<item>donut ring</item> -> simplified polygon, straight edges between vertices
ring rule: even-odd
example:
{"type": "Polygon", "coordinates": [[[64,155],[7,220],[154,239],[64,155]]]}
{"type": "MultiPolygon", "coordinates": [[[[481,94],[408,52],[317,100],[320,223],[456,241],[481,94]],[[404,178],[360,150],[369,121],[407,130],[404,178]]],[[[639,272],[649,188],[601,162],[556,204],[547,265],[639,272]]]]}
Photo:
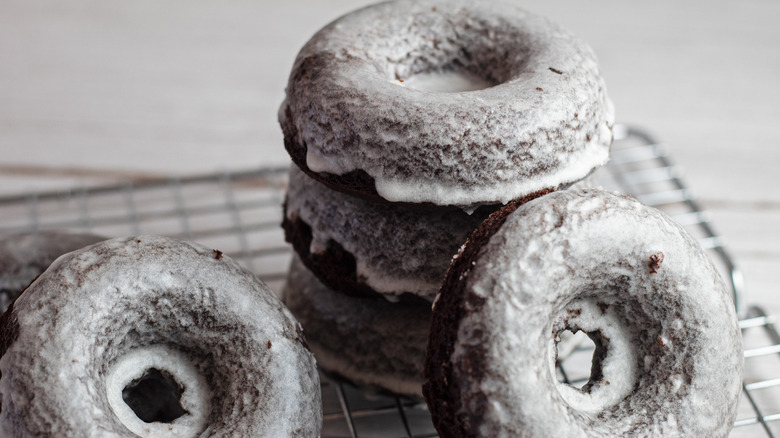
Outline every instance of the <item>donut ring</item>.
{"type": "Polygon", "coordinates": [[[726,437],[733,424],[741,388],[742,354],[741,337],[733,305],[720,275],[696,241],[668,217],[627,197],[596,190],[563,191],[542,197],[491,217],[474,233],[449,272],[434,310],[424,393],[441,436],[594,437],[705,436],[726,437]],[[566,330],[587,332],[596,345],[590,381],[580,390],[557,380],[555,370],[557,337],[566,330]]]}
{"type": "Polygon", "coordinates": [[[0,319],[0,436],[147,436],[318,436],[322,424],[319,379],[313,357],[304,344],[300,327],[276,296],[262,282],[220,252],[162,237],[145,236],[105,241],[61,257],[24,292],[0,319]]]}
{"type": "Polygon", "coordinates": [[[0,238],[0,313],[4,312],[12,301],[39,275],[59,256],[69,252],[106,239],[107,238],[91,234],[52,230],[46,231],[18,233],[6,235],[0,238]]]}
{"type": "Polygon", "coordinates": [[[284,205],[285,215],[282,223],[286,237],[305,264],[325,285],[337,292],[355,296],[383,296],[392,301],[413,299],[433,301],[454,255],[473,230],[487,217],[491,210],[484,207],[470,215],[457,208],[419,210],[392,203],[375,203],[332,190],[308,177],[293,165],[290,170],[289,188],[284,205]],[[393,241],[387,241],[388,234],[394,235],[393,241]]]}
{"type": "Polygon", "coordinates": [[[612,137],[613,111],[592,50],[584,43],[547,20],[509,4],[468,0],[403,0],[382,3],[353,12],[324,27],[302,48],[293,67],[279,115],[288,152],[300,168],[333,188],[353,194],[396,202],[467,206],[507,202],[542,189],[555,188],[579,180],[607,161],[612,137]],[[464,91],[443,92],[412,88],[417,84],[437,81],[436,77],[475,78],[489,87],[464,91]]]}

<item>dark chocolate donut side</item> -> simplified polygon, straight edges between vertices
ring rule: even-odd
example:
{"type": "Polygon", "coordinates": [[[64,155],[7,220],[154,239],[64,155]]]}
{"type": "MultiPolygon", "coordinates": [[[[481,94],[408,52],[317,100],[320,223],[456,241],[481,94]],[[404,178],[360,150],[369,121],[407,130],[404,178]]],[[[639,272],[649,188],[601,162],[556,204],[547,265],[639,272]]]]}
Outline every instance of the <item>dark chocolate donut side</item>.
{"type": "MultiPolygon", "coordinates": [[[[310,248],[312,237],[311,227],[305,222],[299,218],[294,220],[288,219],[285,214],[282,223],[286,241],[291,244],[305,266],[317,276],[319,280],[329,288],[345,295],[356,297],[362,297],[383,298],[383,295],[364,283],[359,281],[357,274],[355,257],[332,239],[328,241],[328,245],[324,253],[311,254],[310,248]]],[[[400,301],[417,302],[425,302],[425,300],[413,294],[407,293],[399,296],[400,301]]]]}
{"type": "MultiPolygon", "coordinates": [[[[471,311],[482,305],[482,298],[467,294],[465,283],[461,280],[469,275],[473,260],[477,259],[482,248],[503,224],[507,216],[524,204],[551,192],[551,190],[542,190],[510,203],[500,210],[490,215],[471,235],[450,267],[434,306],[425,371],[426,382],[423,386],[423,392],[436,428],[440,435],[453,438],[471,436],[462,432],[466,430],[476,429],[475,419],[480,417],[473,415],[454,415],[460,406],[459,393],[459,379],[454,377],[449,363],[454,347],[460,321],[471,311]]],[[[485,356],[475,355],[470,363],[470,368],[476,375],[483,369],[485,356]]]]}
{"type": "Polygon", "coordinates": [[[306,162],[307,146],[301,139],[295,126],[291,121],[292,115],[289,106],[284,105],[284,115],[280,122],[284,137],[284,145],[294,164],[309,176],[334,190],[375,202],[388,202],[377,194],[374,179],[364,171],[359,169],[340,175],[316,172],[309,169],[306,162]]]}

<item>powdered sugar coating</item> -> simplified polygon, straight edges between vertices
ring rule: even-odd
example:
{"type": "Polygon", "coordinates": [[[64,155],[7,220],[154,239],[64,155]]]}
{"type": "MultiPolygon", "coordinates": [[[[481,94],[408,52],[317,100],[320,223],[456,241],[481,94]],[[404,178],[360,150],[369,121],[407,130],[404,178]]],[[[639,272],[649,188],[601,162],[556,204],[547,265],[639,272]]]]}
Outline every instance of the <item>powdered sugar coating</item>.
{"type": "Polygon", "coordinates": [[[283,296],[285,303],[303,326],[310,346],[316,357],[320,368],[365,388],[422,399],[423,368],[431,313],[430,306],[423,303],[390,303],[383,299],[350,297],[328,290],[294,255],[283,296]]]}
{"type": "Polygon", "coordinates": [[[207,388],[183,388],[182,405],[197,408],[150,433],[155,436],[318,436],[321,425],[321,407],[319,381],[313,357],[305,347],[298,324],[278,299],[260,280],[217,251],[163,237],[143,236],[105,241],[61,257],[19,297],[0,320],[0,333],[2,337],[0,391],[0,436],[135,436],[112,408],[109,399],[117,400],[117,385],[141,372],[157,367],[172,375],[179,386],[186,386],[202,378],[207,388]],[[145,369],[126,368],[126,363],[137,363],[145,369]],[[188,391],[206,395],[187,396],[188,391]]]}
{"type": "Polygon", "coordinates": [[[614,113],[592,51],[586,44],[549,21],[510,4],[483,0],[399,0],[375,5],[350,13],[323,28],[302,48],[293,67],[287,87],[287,98],[278,112],[288,148],[305,149],[305,165],[312,173],[341,175],[360,170],[373,179],[378,196],[390,201],[468,206],[476,204],[504,203],[541,189],[563,185],[582,178],[607,161],[614,113]],[[440,73],[447,79],[453,72],[476,76],[494,86],[470,91],[436,92],[402,86],[404,81],[440,73]]]}
{"type": "Polygon", "coordinates": [[[567,190],[541,197],[518,208],[471,260],[464,260],[458,273],[462,288],[442,291],[434,311],[433,334],[442,309],[463,306],[452,345],[430,345],[430,351],[447,351],[447,357],[428,362],[427,398],[440,432],[446,436],[589,437],[684,437],[693,436],[726,437],[732,427],[741,390],[742,351],[741,336],[733,306],[722,279],[701,247],[677,224],[657,210],[642,205],[630,198],[597,190],[567,190]],[[555,337],[566,329],[588,331],[597,348],[590,382],[580,392],[557,381],[554,371],[555,337]]]}
{"type": "MultiPolygon", "coordinates": [[[[288,221],[302,221],[311,228],[311,244],[301,256],[317,260],[306,265],[324,270],[333,269],[330,263],[344,263],[336,257],[328,257],[327,252],[334,242],[355,258],[355,281],[393,300],[404,293],[413,294],[432,301],[440,286],[452,258],[469,235],[487,214],[480,212],[470,215],[459,209],[414,210],[402,205],[386,203],[375,203],[331,190],[308,176],[294,166],[290,169],[290,183],[285,205],[285,213],[288,221]]],[[[320,273],[321,279],[328,283],[320,273]]]]}

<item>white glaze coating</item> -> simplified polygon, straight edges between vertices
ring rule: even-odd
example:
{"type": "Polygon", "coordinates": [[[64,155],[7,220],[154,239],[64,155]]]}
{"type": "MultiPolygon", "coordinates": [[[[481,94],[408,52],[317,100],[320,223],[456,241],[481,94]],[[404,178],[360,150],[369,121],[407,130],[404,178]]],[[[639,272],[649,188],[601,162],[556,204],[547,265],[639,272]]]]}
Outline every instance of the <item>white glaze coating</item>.
{"type": "Polygon", "coordinates": [[[128,412],[114,412],[111,400],[116,403],[116,386],[158,366],[182,386],[199,380],[209,382],[206,388],[184,388],[182,405],[194,411],[168,423],[172,436],[318,436],[322,422],[319,381],[313,357],[303,344],[298,324],[275,295],[258,279],[229,258],[207,248],[162,237],[142,236],[106,241],[60,257],[18,299],[4,317],[0,329],[5,345],[9,346],[0,359],[2,411],[0,415],[0,436],[127,437],[136,436],[126,425],[128,412]],[[165,350],[172,352],[168,358],[159,358],[165,350]],[[128,368],[134,362],[145,369],[128,368]]]}
{"type": "MultiPolygon", "coordinates": [[[[732,303],[720,276],[696,241],[665,215],[630,198],[597,190],[565,190],[531,201],[514,212],[481,250],[471,269],[464,276],[466,314],[460,322],[452,355],[448,362],[454,371],[451,378],[459,383],[460,408],[455,414],[467,418],[468,436],[501,437],[692,437],[726,437],[732,427],[741,390],[742,350],[740,332],[732,303]],[[586,330],[603,339],[607,356],[602,362],[602,374],[584,394],[557,382],[553,368],[555,335],[569,328],[586,330]]],[[[436,307],[448,300],[443,290],[436,307]]]]}
{"type": "Polygon", "coordinates": [[[111,367],[106,375],[106,395],[109,405],[120,421],[131,431],[137,435],[145,438],[166,437],[197,436],[206,426],[210,409],[210,393],[207,382],[185,355],[177,350],[158,345],[153,345],[134,349],[120,357],[111,367]],[[149,369],[164,370],[174,376],[184,389],[180,399],[180,405],[188,414],[169,422],[158,421],[150,422],[143,421],[124,400],[123,391],[135,381],[143,378],[144,372],[149,369]]]}
{"type": "Polygon", "coordinates": [[[104,237],[86,233],[71,232],[64,230],[51,230],[45,231],[18,233],[0,236],[0,313],[4,312],[13,299],[54,261],[58,257],[66,253],[106,239],[104,237]]]}
{"type": "Polygon", "coordinates": [[[432,301],[439,288],[452,258],[469,235],[479,224],[485,216],[478,214],[470,215],[459,209],[418,210],[395,204],[385,203],[375,203],[334,191],[311,179],[296,167],[292,166],[290,172],[290,181],[286,203],[286,215],[289,220],[300,219],[310,226],[312,231],[311,254],[321,254],[328,246],[328,241],[333,240],[355,257],[357,280],[391,299],[405,293],[411,293],[432,301]]]}
{"type": "Polygon", "coordinates": [[[318,32],[300,51],[288,82],[287,97],[278,114],[283,127],[290,121],[297,133],[284,133],[307,147],[306,165],[313,171],[340,175],[360,168],[374,179],[378,195],[390,201],[466,206],[489,203],[504,203],[535,191],[576,181],[607,161],[614,113],[590,47],[552,23],[508,3],[467,0],[400,0],[367,7],[342,17],[318,32]],[[475,75],[494,86],[473,91],[435,92],[402,86],[401,80],[415,82],[417,76],[475,75]]]}
{"type": "Polygon", "coordinates": [[[294,255],[283,295],[285,303],[303,326],[310,346],[321,369],[334,373],[362,387],[422,399],[423,368],[431,313],[429,306],[421,303],[391,303],[381,299],[351,297],[328,290],[294,255]]]}

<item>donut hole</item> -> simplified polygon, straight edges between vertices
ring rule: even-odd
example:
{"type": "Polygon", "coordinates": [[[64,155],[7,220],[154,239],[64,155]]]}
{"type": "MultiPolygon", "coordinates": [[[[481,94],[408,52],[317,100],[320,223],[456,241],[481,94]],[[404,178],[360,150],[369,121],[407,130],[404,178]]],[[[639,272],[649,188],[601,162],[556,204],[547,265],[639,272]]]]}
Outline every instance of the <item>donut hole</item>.
{"type": "Polygon", "coordinates": [[[410,77],[402,82],[405,87],[422,91],[433,92],[457,92],[474,91],[489,88],[498,84],[487,80],[465,69],[439,69],[435,70],[422,72],[410,77]]]}
{"type": "Polygon", "coordinates": [[[573,408],[585,412],[600,412],[616,405],[633,391],[637,378],[636,362],[637,348],[632,342],[631,329],[622,316],[624,312],[616,306],[590,298],[583,298],[569,303],[554,323],[552,332],[553,338],[550,342],[550,370],[558,378],[553,382],[562,400],[573,408]],[[561,342],[568,337],[567,343],[561,342]],[[572,349],[571,343],[577,343],[572,349]],[[588,366],[588,354],[591,360],[588,366]],[[572,352],[568,354],[564,348],[572,352]]]}
{"type": "Polygon", "coordinates": [[[597,351],[597,345],[593,339],[601,339],[600,333],[588,333],[578,330],[566,329],[555,338],[555,347],[557,372],[556,374],[559,382],[567,384],[572,387],[585,392],[589,391],[593,384],[603,377],[603,371],[601,367],[604,347],[602,345],[601,351],[597,351]]]}
{"type": "MultiPolygon", "coordinates": [[[[166,345],[155,345],[135,346],[114,359],[106,374],[105,383],[107,401],[117,419],[130,431],[140,436],[197,436],[205,429],[209,414],[212,410],[211,391],[207,378],[198,365],[198,358],[166,345]]],[[[137,333],[126,340],[146,337],[137,333]]]]}
{"type": "Polygon", "coordinates": [[[152,368],[145,371],[141,377],[130,382],[122,391],[122,399],[142,421],[149,423],[156,422],[169,423],[188,413],[181,405],[180,400],[184,389],[169,372],[152,368]]]}
{"type": "Polygon", "coordinates": [[[528,38],[515,28],[497,28],[495,20],[481,20],[475,17],[457,14],[447,17],[429,17],[432,21],[418,28],[422,33],[409,35],[388,48],[388,66],[398,84],[410,88],[430,92],[460,92],[482,90],[505,83],[519,75],[526,68],[530,50],[527,46],[528,38]],[[396,47],[407,47],[403,54],[396,52],[396,47]]]}

